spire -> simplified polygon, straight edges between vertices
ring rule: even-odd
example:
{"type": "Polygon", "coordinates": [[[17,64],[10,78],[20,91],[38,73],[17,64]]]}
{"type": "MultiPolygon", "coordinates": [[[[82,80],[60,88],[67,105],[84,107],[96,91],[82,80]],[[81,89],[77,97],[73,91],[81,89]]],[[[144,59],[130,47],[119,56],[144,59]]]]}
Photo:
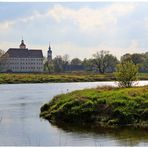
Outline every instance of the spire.
{"type": "Polygon", "coordinates": [[[49,44],[49,48],[47,49],[51,50],[50,41],[49,44]]]}
{"type": "Polygon", "coordinates": [[[51,47],[49,42],[49,45],[47,55],[48,62],[50,62],[52,59],[52,52],[51,47]]]}

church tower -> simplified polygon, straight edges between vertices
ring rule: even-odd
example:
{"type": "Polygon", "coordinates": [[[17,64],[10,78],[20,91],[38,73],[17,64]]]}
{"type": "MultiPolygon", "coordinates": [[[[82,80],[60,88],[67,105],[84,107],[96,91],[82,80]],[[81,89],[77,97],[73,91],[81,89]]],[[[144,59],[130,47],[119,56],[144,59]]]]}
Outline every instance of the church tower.
{"type": "Polygon", "coordinates": [[[26,47],[25,43],[24,45],[24,40],[22,39],[21,43],[19,47],[21,48],[19,49],[25,49],[26,47]]]}
{"type": "Polygon", "coordinates": [[[51,62],[52,58],[52,51],[49,43],[49,46],[47,56],[48,62],[51,62]]]}

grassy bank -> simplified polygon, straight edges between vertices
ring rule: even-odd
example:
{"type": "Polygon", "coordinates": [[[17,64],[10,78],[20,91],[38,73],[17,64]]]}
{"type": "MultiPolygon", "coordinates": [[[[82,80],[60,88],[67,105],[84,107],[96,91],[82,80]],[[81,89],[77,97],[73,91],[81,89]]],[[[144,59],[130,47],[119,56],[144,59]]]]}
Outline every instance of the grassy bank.
{"type": "MultiPolygon", "coordinates": [[[[113,74],[98,74],[80,73],[72,73],[54,74],[6,74],[2,73],[1,75],[0,73],[0,84],[19,83],[37,83],[54,82],[86,82],[103,81],[110,81],[115,80],[115,76],[114,78],[113,74]]],[[[142,80],[148,80],[148,74],[139,74],[139,79],[142,80]]]]}
{"type": "Polygon", "coordinates": [[[74,73],[64,73],[62,74],[0,74],[0,81],[1,85],[3,83],[37,83],[54,82],[80,82],[103,81],[110,81],[114,79],[112,75],[113,74],[107,74],[103,75],[97,74],[74,73]]]}
{"type": "Polygon", "coordinates": [[[40,116],[48,120],[52,123],[68,123],[85,124],[90,124],[94,126],[104,126],[108,127],[123,126],[129,126],[148,127],[148,86],[144,86],[146,87],[125,88],[99,87],[95,89],[88,89],[76,91],[66,94],[59,95],[54,97],[50,102],[46,104],[41,107],[41,112],[40,116]]]}

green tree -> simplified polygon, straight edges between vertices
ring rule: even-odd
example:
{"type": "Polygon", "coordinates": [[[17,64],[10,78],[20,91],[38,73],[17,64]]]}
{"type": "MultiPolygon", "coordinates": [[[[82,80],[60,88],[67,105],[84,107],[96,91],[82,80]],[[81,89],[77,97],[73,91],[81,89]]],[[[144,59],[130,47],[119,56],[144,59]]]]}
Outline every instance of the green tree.
{"type": "Polygon", "coordinates": [[[97,70],[98,68],[99,72],[103,74],[104,73],[108,71],[113,72],[113,69],[114,71],[116,65],[118,62],[117,58],[115,57],[111,54],[109,54],[109,51],[107,51],[101,50],[103,51],[98,52],[92,56],[94,57],[93,61],[93,64],[96,68],[97,70]]]}
{"type": "Polygon", "coordinates": [[[69,64],[69,56],[70,55],[66,54],[62,56],[62,63],[64,71],[66,71],[67,67],[69,64]]]}
{"type": "Polygon", "coordinates": [[[54,71],[55,72],[63,72],[64,70],[63,65],[63,61],[61,56],[57,56],[53,59],[54,71]]]}
{"type": "Polygon", "coordinates": [[[81,65],[82,63],[82,61],[78,58],[73,58],[71,61],[71,65],[81,65]]]}
{"type": "Polygon", "coordinates": [[[67,67],[69,64],[69,56],[67,55],[63,55],[65,56],[56,56],[53,60],[54,73],[55,72],[65,72],[67,67]]]}
{"type": "Polygon", "coordinates": [[[130,61],[132,60],[131,54],[127,53],[125,54],[122,56],[121,57],[121,61],[120,59],[121,62],[130,61]]]}
{"type": "Polygon", "coordinates": [[[145,54],[145,58],[143,64],[143,66],[144,72],[148,72],[148,52],[146,53],[145,54]]]}
{"type": "Polygon", "coordinates": [[[141,54],[135,53],[131,55],[132,60],[134,64],[142,64],[144,61],[144,54],[141,54]]]}
{"type": "Polygon", "coordinates": [[[131,61],[136,65],[138,65],[139,69],[140,72],[144,72],[145,71],[145,67],[146,53],[145,54],[141,53],[143,54],[135,53],[131,54],[127,53],[128,54],[124,54],[121,58],[121,62],[127,61],[131,61]]]}
{"type": "Polygon", "coordinates": [[[135,82],[139,79],[137,79],[138,70],[138,66],[136,65],[131,61],[124,61],[123,63],[122,61],[120,65],[119,63],[116,67],[116,70],[115,75],[117,82],[118,80],[118,85],[121,87],[132,87],[134,83],[135,82]]]}
{"type": "Polygon", "coordinates": [[[47,60],[44,64],[44,71],[50,73],[54,72],[54,66],[52,61],[50,61],[50,64],[47,60]]]}
{"type": "Polygon", "coordinates": [[[86,71],[93,71],[94,69],[93,63],[93,59],[87,59],[85,58],[82,62],[83,67],[84,66],[86,71]]]}

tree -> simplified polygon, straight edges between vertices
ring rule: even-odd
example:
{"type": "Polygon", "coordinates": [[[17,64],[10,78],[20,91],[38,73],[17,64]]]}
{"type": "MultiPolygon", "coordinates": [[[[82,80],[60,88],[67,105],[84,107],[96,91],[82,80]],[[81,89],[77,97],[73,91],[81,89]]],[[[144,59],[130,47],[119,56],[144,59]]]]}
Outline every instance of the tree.
{"type": "Polygon", "coordinates": [[[139,64],[143,63],[145,57],[144,54],[140,54],[136,53],[130,54],[128,53],[126,54],[121,57],[121,61],[131,61],[131,59],[134,64],[139,64]]]}
{"type": "Polygon", "coordinates": [[[69,56],[70,55],[66,54],[62,57],[62,62],[63,70],[66,71],[67,69],[68,64],[69,66],[69,56]]]}
{"type": "Polygon", "coordinates": [[[139,66],[135,65],[132,61],[123,61],[125,62],[120,62],[122,63],[117,65],[115,74],[116,80],[117,80],[120,87],[132,87],[133,84],[135,84],[133,83],[137,81],[138,67],[139,66]]]}
{"type": "Polygon", "coordinates": [[[127,53],[125,54],[122,56],[121,57],[121,61],[120,59],[121,62],[130,61],[132,60],[131,54],[127,53]]]}
{"type": "Polygon", "coordinates": [[[128,54],[123,55],[121,58],[121,62],[126,61],[131,61],[136,65],[138,65],[139,69],[139,71],[143,71],[144,69],[143,65],[145,60],[145,54],[134,53],[132,54],[126,53],[128,54]]]}
{"type": "Polygon", "coordinates": [[[55,72],[62,72],[63,70],[63,64],[62,57],[61,56],[57,56],[53,59],[54,71],[55,72]]]}
{"type": "Polygon", "coordinates": [[[148,52],[146,53],[145,54],[145,58],[144,59],[143,66],[144,72],[148,72],[148,52]]]}
{"type": "Polygon", "coordinates": [[[50,64],[47,60],[44,64],[44,71],[50,73],[54,72],[54,66],[52,61],[50,61],[50,64]]]}
{"type": "Polygon", "coordinates": [[[144,62],[144,54],[141,54],[135,53],[131,55],[131,58],[134,64],[140,64],[144,62]]]}
{"type": "Polygon", "coordinates": [[[69,63],[69,56],[67,55],[62,56],[64,57],[60,56],[56,56],[53,60],[54,73],[55,72],[62,72],[66,71],[66,69],[69,63]]]}
{"type": "Polygon", "coordinates": [[[73,58],[71,61],[71,65],[81,65],[82,63],[82,61],[78,58],[73,58]]]}
{"type": "Polygon", "coordinates": [[[86,71],[93,71],[94,69],[93,59],[87,59],[85,58],[82,62],[82,64],[85,68],[86,71]]]}
{"type": "Polygon", "coordinates": [[[96,68],[97,70],[98,68],[99,72],[103,74],[104,73],[110,70],[108,69],[112,69],[111,70],[110,72],[112,72],[118,62],[117,58],[115,57],[111,54],[109,54],[109,51],[105,51],[103,50],[99,52],[98,52],[92,56],[94,57],[93,61],[93,64],[96,68]]]}
{"type": "Polygon", "coordinates": [[[3,69],[4,65],[7,60],[8,55],[5,54],[5,51],[4,51],[0,49],[0,71],[3,69]]]}
{"type": "Polygon", "coordinates": [[[109,55],[106,55],[106,59],[108,63],[108,67],[107,68],[109,72],[114,72],[116,67],[116,66],[119,62],[116,57],[111,54],[107,54],[109,55]]]}

